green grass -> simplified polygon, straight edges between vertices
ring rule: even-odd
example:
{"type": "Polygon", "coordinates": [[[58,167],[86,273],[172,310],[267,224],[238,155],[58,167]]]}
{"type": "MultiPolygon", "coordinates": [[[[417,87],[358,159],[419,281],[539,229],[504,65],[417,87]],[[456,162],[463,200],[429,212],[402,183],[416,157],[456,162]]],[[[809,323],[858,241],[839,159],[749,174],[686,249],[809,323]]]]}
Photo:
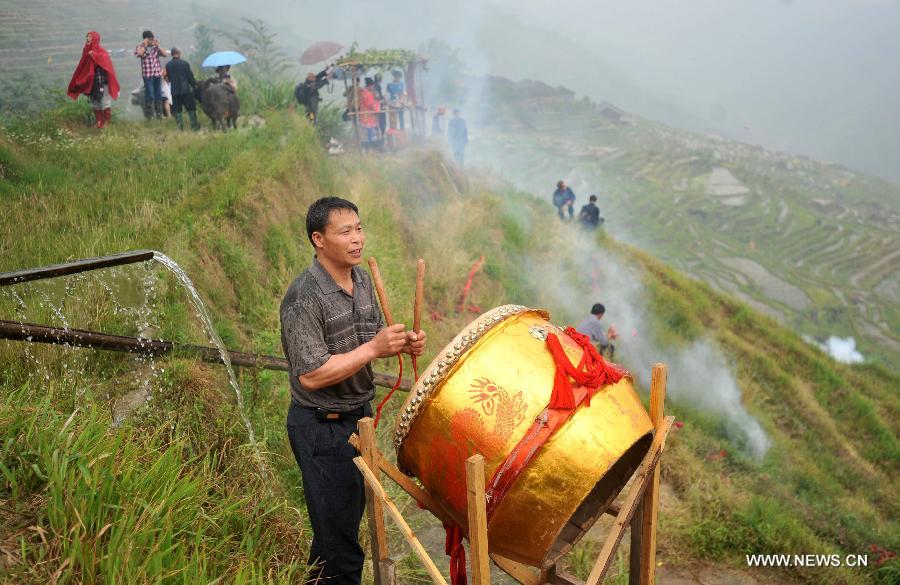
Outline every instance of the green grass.
{"type": "MultiPolygon", "coordinates": [[[[8,582],[164,582],[207,583],[223,576],[241,582],[294,581],[303,567],[303,557],[284,558],[292,540],[302,539],[297,513],[284,502],[259,498],[265,492],[264,479],[235,469],[247,455],[238,444],[224,445],[214,439],[207,445],[190,439],[191,431],[171,428],[169,419],[153,426],[131,425],[111,431],[107,414],[92,406],[67,414],[52,404],[65,387],[42,393],[27,385],[4,392],[0,406],[2,491],[4,524],[3,537],[4,552],[14,560],[0,574],[8,582]]],[[[206,438],[219,429],[194,429],[206,438]]]]}
{"type": "MultiPolygon", "coordinates": [[[[386,157],[348,155],[332,159],[323,153],[319,138],[298,113],[267,112],[265,127],[227,134],[179,133],[170,127],[115,122],[104,134],[79,126],[77,110],[7,125],[0,135],[1,271],[141,248],[160,249],[184,266],[209,306],[220,334],[230,348],[280,355],[277,308],[284,290],[311,259],[304,226],[305,207],[321,194],[341,194],[359,203],[367,235],[367,252],[378,259],[395,315],[406,322],[411,317],[415,258],[428,261],[425,326],[430,339],[426,362],[474,316],[454,312],[470,266],[483,254],[487,261],[475,280],[470,302],[484,310],[510,301],[536,306],[553,301],[522,269],[523,263],[548,264],[563,256],[560,275],[578,298],[592,294],[565,235],[546,233],[550,206],[489,177],[463,173],[427,149],[386,157]]],[[[284,438],[287,380],[281,372],[241,370],[238,381],[270,475],[257,465],[221,369],[176,356],[142,363],[131,356],[51,346],[26,350],[22,344],[0,341],[0,559],[1,580],[12,583],[125,581],[209,582],[220,576],[229,582],[296,581],[310,541],[298,470],[284,438]],[[146,377],[151,381],[153,401],[135,409],[120,427],[110,427],[114,412],[146,377]]],[[[873,545],[898,551],[897,504],[892,482],[900,466],[896,423],[900,409],[896,375],[876,365],[840,366],[777,322],[613,238],[598,236],[596,246],[637,270],[643,282],[653,336],[665,345],[686,346],[699,339],[711,339],[732,364],[748,410],[759,419],[774,445],[761,463],[744,456],[721,421],[692,406],[670,400],[667,409],[686,425],[672,435],[663,462],[663,479],[671,493],[661,512],[660,545],[667,564],[712,562],[742,569],[747,553],[864,553],[873,545]]],[[[0,294],[0,315],[54,323],[59,319],[40,295],[61,306],[72,327],[136,335],[135,315],[119,309],[149,303],[156,336],[194,343],[207,343],[181,289],[162,268],[153,265],[59,283],[22,286],[23,311],[9,294],[0,294]]],[[[898,569],[896,561],[867,569],[772,573],[778,582],[833,583],[889,582],[898,569]]],[[[391,548],[401,560],[401,582],[422,582],[423,575],[393,527],[391,548]]],[[[585,541],[567,563],[582,573],[597,542],[585,541]]],[[[419,529],[435,523],[395,492],[419,529]]],[[[579,316],[571,307],[550,306],[559,323],[579,316]]],[[[390,455],[390,423],[378,429],[382,448],[390,455]]],[[[390,420],[401,402],[396,398],[385,416],[390,420]]],[[[396,361],[384,360],[377,369],[393,370],[396,361]]]]}

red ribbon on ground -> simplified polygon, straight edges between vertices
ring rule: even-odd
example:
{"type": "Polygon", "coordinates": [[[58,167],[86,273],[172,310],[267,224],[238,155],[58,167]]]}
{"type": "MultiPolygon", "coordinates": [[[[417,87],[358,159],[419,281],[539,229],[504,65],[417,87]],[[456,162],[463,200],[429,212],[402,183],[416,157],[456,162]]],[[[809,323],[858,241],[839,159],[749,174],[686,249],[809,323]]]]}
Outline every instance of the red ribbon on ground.
{"type": "Polygon", "coordinates": [[[485,257],[482,255],[475,263],[470,270],[467,281],[460,295],[456,312],[461,313],[465,310],[465,306],[475,275],[484,263],[485,257]]]}
{"type": "Polygon", "coordinates": [[[462,528],[456,524],[444,524],[446,534],[445,543],[445,554],[450,555],[450,581],[451,585],[467,585],[467,580],[466,558],[465,549],[462,544],[463,534],[462,528]]]}

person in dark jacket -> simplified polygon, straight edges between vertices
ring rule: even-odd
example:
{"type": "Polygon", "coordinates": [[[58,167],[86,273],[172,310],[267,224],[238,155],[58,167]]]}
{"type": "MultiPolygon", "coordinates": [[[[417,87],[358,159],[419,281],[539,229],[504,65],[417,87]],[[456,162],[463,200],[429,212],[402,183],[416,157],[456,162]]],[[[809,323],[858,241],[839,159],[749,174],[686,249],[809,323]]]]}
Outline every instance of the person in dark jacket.
{"type": "Polygon", "coordinates": [[[557,187],[552,196],[553,205],[557,208],[559,217],[564,220],[565,216],[563,211],[564,207],[568,207],[568,213],[570,221],[574,216],[573,206],[575,199],[575,195],[571,188],[567,186],[563,179],[557,182],[557,187]]]}
{"type": "Polygon", "coordinates": [[[182,110],[187,110],[192,130],[199,130],[200,126],[196,115],[196,103],[193,91],[197,84],[189,63],[181,58],[181,50],[174,46],[170,51],[172,58],[165,66],[171,89],[172,99],[172,110],[179,129],[184,130],[182,110]]]}
{"type": "Polygon", "coordinates": [[[319,89],[323,87],[328,83],[328,79],[330,75],[329,69],[325,69],[317,74],[312,72],[308,73],[305,81],[297,85],[295,89],[295,97],[298,103],[305,107],[308,119],[314,126],[317,122],[317,116],[318,106],[321,99],[319,95],[319,89]]]}
{"type": "Polygon", "coordinates": [[[580,225],[588,229],[595,229],[604,223],[604,218],[600,217],[600,210],[596,204],[597,198],[596,194],[589,197],[589,203],[583,206],[580,211],[578,218],[580,225]]]}
{"type": "Polygon", "coordinates": [[[464,153],[468,140],[466,121],[462,118],[460,109],[454,109],[453,113],[454,117],[448,122],[448,139],[455,158],[460,166],[463,166],[464,160],[464,153]]]}

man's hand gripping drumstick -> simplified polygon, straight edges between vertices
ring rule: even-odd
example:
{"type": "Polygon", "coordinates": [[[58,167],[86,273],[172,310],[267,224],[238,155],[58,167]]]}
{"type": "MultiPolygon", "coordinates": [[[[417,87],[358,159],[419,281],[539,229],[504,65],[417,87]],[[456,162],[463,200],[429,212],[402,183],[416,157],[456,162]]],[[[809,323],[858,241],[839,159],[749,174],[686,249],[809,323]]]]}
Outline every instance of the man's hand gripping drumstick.
{"type": "MultiPolygon", "coordinates": [[[[425,331],[420,331],[421,315],[424,291],[424,281],[425,265],[424,260],[419,259],[417,263],[417,275],[414,308],[413,330],[406,331],[405,344],[396,353],[408,353],[415,358],[424,352],[426,337],[425,331]]],[[[405,326],[395,322],[375,257],[370,257],[368,261],[376,291],[388,329],[395,333],[404,331],[405,326]]]]}
{"type": "Polygon", "coordinates": [[[379,333],[373,341],[377,341],[378,337],[383,335],[392,341],[390,347],[396,348],[399,364],[399,372],[397,382],[389,393],[381,402],[376,409],[375,426],[377,426],[384,405],[399,386],[402,379],[402,359],[400,352],[409,353],[412,357],[414,371],[417,379],[418,377],[416,358],[424,352],[426,337],[425,333],[419,329],[421,318],[422,301],[424,288],[424,273],[425,267],[424,260],[419,259],[417,263],[417,275],[414,308],[414,319],[413,330],[406,332],[404,346],[399,346],[399,336],[403,331],[404,325],[395,323],[377,263],[374,257],[370,257],[368,261],[376,291],[385,319],[387,327],[379,333]]]}

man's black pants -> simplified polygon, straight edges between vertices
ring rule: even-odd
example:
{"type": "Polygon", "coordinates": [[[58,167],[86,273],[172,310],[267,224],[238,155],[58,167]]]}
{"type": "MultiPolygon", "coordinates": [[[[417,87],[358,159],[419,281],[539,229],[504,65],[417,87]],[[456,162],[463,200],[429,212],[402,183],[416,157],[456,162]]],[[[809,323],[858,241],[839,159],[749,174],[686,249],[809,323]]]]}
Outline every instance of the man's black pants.
{"type": "Polygon", "coordinates": [[[172,100],[172,110],[176,113],[181,113],[183,108],[189,112],[193,112],[196,111],[196,102],[193,93],[186,93],[182,94],[173,95],[172,100]]]}
{"type": "Polygon", "coordinates": [[[319,420],[314,409],[300,406],[292,401],[287,418],[287,431],[292,450],[301,470],[305,499],[313,533],[309,564],[316,567],[310,574],[309,583],[321,578],[326,585],[359,585],[365,556],[359,541],[359,529],[365,505],[364,480],[352,460],[358,453],[348,442],[350,435],[356,431],[359,418],[372,415],[371,405],[367,403],[356,411],[345,413],[341,421],[325,422],[319,420]]]}

